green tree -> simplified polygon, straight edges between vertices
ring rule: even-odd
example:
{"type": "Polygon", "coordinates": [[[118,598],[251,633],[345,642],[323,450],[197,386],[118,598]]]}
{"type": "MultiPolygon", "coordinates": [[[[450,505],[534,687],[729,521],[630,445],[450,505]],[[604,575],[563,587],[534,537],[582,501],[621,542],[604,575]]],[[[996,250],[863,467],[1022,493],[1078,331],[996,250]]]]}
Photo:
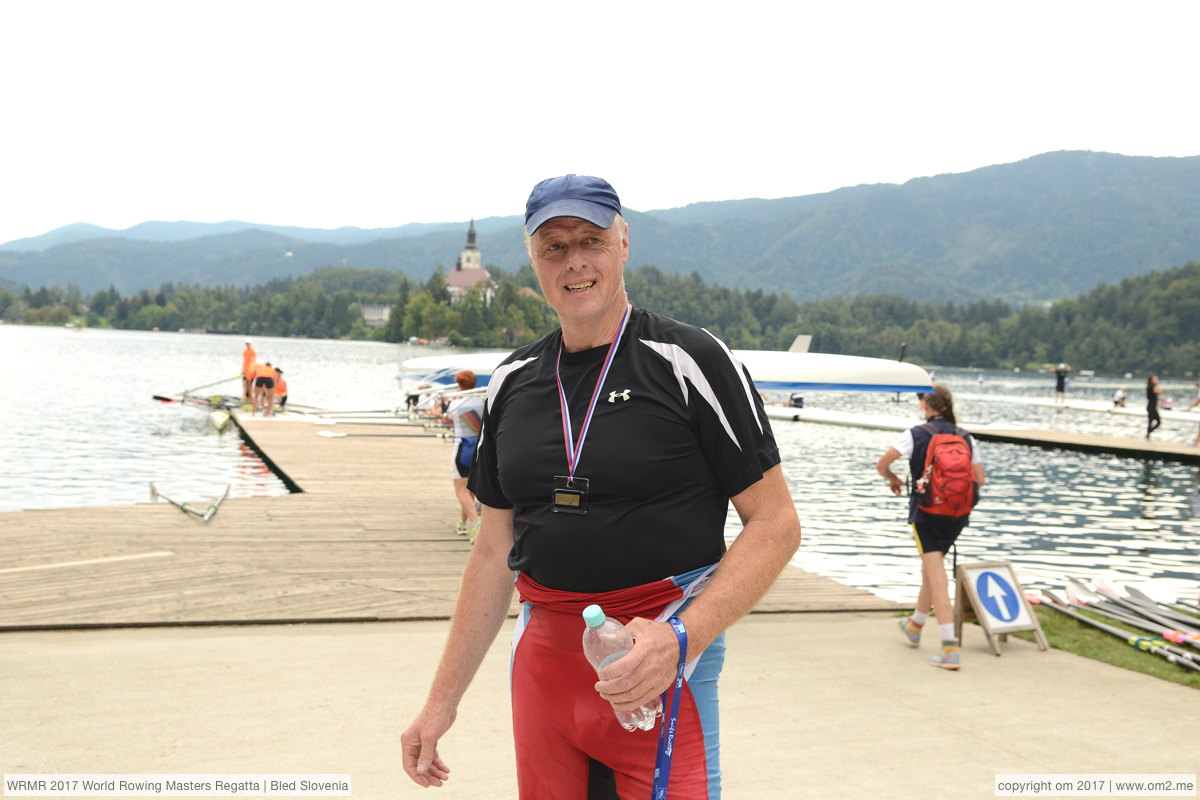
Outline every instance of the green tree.
{"type": "Polygon", "coordinates": [[[449,304],[451,299],[449,292],[443,267],[440,264],[425,284],[425,290],[430,296],[435,303],[444,303],[449,304]]]}

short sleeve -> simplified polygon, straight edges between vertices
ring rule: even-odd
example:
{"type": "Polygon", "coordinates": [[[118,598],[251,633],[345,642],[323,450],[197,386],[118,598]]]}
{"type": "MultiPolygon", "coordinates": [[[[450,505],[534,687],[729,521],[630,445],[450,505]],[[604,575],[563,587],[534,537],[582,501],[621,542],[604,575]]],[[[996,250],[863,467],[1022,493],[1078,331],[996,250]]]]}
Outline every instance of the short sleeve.
{"type": "Polygon", "coordinates": [[[901,456],[906,457],[911,456],[914,450],[914,442],[911,428],[903,432],[893,443],[891,447],[897,450],[901,456]]]}

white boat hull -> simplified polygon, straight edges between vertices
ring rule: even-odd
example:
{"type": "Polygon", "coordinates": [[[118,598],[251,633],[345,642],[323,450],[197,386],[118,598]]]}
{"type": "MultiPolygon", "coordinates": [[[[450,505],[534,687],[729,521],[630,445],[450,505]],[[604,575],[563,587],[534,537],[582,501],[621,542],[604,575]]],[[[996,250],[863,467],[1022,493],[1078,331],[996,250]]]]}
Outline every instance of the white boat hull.
{"type": "MultiPolygon", "coordinates": [[[[928,373],[918,365],[885,359],[830,354],[775,351],[733,350],[733,354],[747,367],[757,387],[763,390],[806,391],[828,390],[851,391],[927,392],[932,391],[932,382],[928,373]]],[[[439,387],[453,384],[453,375],[457,370],[468,369],[476,374],[478,387],[486,385],[492,372],[509,353],[489,353],[457,354],[409,359],[401,364],[401,377],[405,391],[416,392],[419,384],[424,383],[439,387]]]]}

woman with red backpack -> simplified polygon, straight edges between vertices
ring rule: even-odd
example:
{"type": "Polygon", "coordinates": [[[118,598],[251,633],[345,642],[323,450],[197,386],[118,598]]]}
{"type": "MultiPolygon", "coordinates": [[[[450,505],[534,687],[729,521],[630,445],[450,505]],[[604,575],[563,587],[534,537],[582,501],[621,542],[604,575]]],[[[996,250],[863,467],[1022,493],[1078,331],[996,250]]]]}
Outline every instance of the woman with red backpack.
{"type": "Polygon", "coordinates": [[[932,606],[939,630],[942,650],[931,659],[931,665],[952,670],[959,669],[959,654],[943,557],[968,523],[970,510],[978,500],[978,489],[985,483],[985,472],[973,437],[956,424],[951,393],[942,386],[935,386],[932,393],[918,395],[920,413],[925,423],[904,432],[877,462],[876,469],[888,482],[893,495],[900,495],[903,482],[891,469],[892,462],[903,456],[909,457],[913,490],[910,494],[909,515],[921,560],[922,581],[914,614],[900,621],[900,626],[911,647],[918,647],[922,630],[932,606]]]}

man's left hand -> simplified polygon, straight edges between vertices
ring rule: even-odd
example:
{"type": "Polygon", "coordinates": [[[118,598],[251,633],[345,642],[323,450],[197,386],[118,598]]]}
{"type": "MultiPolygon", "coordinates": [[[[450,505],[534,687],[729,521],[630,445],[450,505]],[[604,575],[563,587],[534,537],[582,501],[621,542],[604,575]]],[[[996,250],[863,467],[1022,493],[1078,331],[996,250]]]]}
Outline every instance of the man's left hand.
{"type": "Polygon", "coordinates": [[[634,618],[625,626],[635,640],[634,648],[627,654],[598,673],[599,681],[594,685],[599,694],[619,711],[632,711],[648,703],[672,685],[676,677],[679,659],[679,645],[675,632],[668,623],[651,621],[643,618],[634,618]]]}

